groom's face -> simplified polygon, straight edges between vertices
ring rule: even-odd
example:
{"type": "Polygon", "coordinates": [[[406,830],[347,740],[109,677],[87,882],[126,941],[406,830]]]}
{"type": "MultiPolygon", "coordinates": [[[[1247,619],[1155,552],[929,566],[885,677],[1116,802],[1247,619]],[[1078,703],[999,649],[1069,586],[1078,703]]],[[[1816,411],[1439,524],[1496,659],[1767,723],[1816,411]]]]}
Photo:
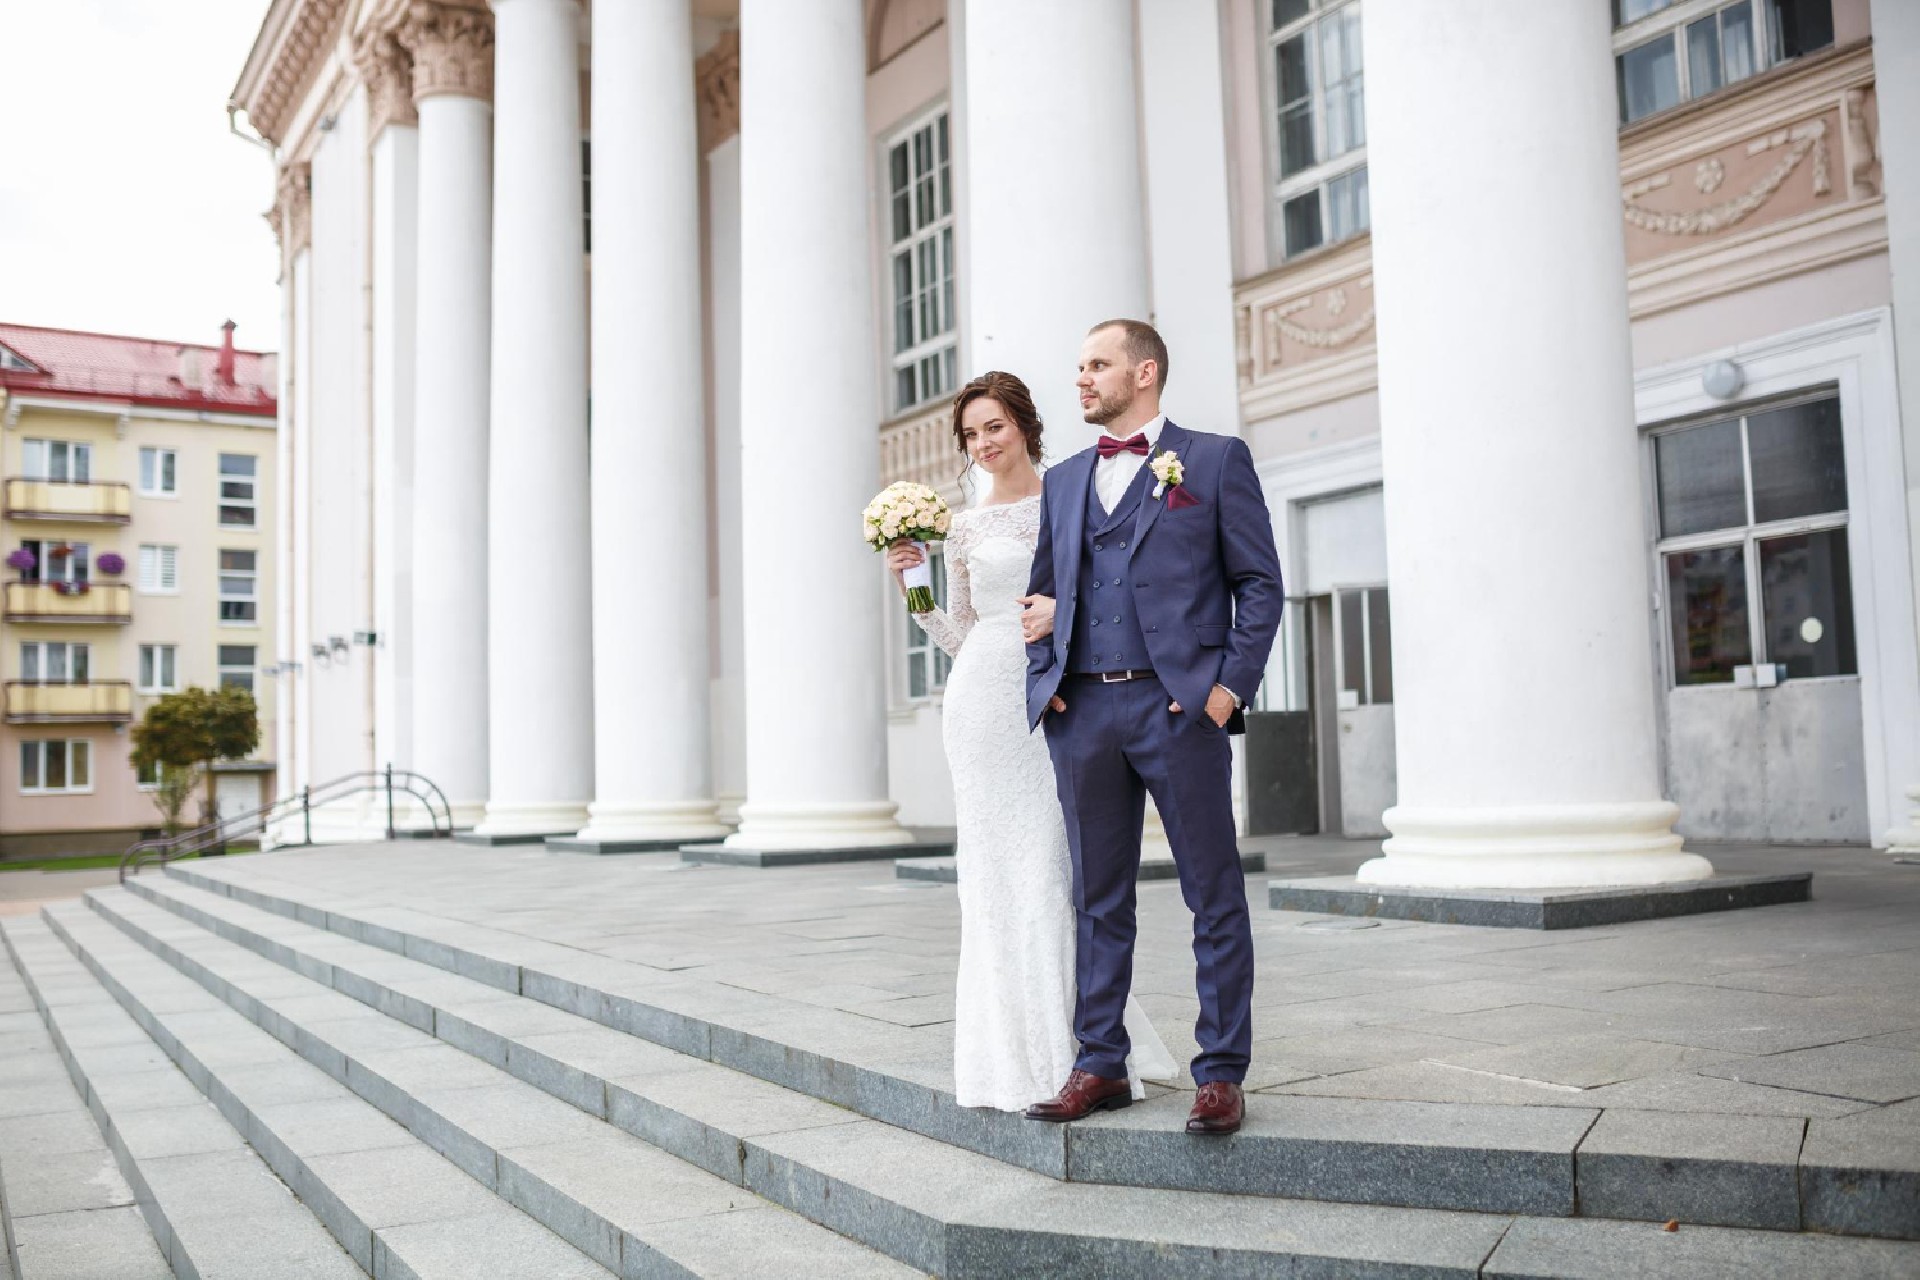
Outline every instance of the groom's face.
{"type": "Polygon", "coordinates": [[[1084,420],[1091,424],[1105,426],[1118,419],[1131,408],[1138,393],[1138,366],[1130,366],[1123,331],[1118,328],[1103,328],[1088,335],[1081,348],[1077,384],[1084,420]]]}

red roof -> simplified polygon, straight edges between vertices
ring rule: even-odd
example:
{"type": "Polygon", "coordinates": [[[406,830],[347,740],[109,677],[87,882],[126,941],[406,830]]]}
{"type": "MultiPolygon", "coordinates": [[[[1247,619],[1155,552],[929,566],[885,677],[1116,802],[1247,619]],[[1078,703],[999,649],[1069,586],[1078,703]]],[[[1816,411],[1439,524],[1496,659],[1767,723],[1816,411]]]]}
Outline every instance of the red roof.
{"type": "Polygon", "coordinates": [[[79,331],[0,323],[0,386],[10,393],[120,402],[143,406],[226,412],[271,417],[277,415],[277,357],[271,352],[233,350],[231,377],[223,376],[223,347],[79,331]]]}

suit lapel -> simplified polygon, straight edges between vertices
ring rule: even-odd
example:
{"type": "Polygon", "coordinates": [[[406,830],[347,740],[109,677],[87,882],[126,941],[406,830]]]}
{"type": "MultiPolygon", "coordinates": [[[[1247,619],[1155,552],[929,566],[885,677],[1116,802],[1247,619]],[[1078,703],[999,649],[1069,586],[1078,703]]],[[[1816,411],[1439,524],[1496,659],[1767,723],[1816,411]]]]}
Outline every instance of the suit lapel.
{"type": "Polygon", "coordinates": [[[1089,449],[1060,463],[1062,475],[1058,483],[1063,501],[1052,512],[1054,548],[1057,623],[1055,633],[1059,650],[1065,653],[1065,637],[1070,636],[1074,611],[1092,468],[1093,450],[1089,449]]]}
{"type": "MultiPolygon", "coordinates": [[[[1147,492],[1142,496],[1140,509],[1136,514],[1133,539],[1128,552],[1130,562],[1158,518],[1165,504],[1165,493],[1158,498],[1151,497],[1153,487],[1160,482],[1149,475],[1147,492]]],[[[1174,452],[1185,463],[1189,436],[1169,418],[1163,425],[1153,452],[1149,455],[1148,468],[1154,458],[1165,452],[1174,452]]]]}

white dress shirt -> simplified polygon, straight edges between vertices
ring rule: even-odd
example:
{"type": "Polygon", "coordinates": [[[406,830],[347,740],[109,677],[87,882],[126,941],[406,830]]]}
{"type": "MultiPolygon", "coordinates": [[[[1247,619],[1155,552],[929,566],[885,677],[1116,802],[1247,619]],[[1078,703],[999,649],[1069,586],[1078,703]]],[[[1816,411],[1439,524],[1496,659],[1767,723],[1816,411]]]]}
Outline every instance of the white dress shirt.
{"type": "MultiPolygon", "coordinates": [[[[1123,452],[1107,458],[1096,458],[1094,482],[1099,501],[1107,513],[1112,513],[1141,468],[1148,460],[1147,456],[1123,452]]],[[[1164,413],[1149,421],[1139,432],[1146,437],[1150,450],[1154,447],[1166,419],[1164,413]]],[[[1113,438],[1124,440],[1131,438],[1131,433],[1113,438]]],[[[1108,428],[1105,433],[1114,435],[1108,428]]]]}

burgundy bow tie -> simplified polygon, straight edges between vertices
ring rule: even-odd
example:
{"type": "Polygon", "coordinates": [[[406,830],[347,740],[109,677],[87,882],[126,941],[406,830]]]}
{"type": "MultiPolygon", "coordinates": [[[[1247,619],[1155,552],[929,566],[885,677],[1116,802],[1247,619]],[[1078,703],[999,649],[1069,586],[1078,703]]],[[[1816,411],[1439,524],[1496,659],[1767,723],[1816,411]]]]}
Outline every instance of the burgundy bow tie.
{"type": "Polygon", "coordinates": [[[1099,458],[1106,459],[1124,452],[1145,456],[1150,452],[1149,442],[1143,433],[1137,433],[1127,439],[1122,440],[1103,434],[1096,443],[1096,448],[1099,458]]]}

